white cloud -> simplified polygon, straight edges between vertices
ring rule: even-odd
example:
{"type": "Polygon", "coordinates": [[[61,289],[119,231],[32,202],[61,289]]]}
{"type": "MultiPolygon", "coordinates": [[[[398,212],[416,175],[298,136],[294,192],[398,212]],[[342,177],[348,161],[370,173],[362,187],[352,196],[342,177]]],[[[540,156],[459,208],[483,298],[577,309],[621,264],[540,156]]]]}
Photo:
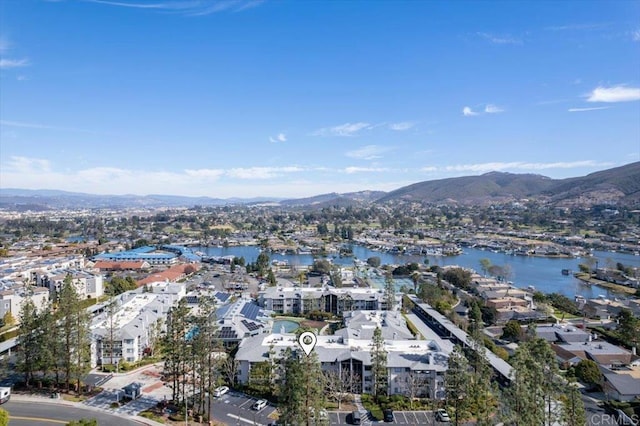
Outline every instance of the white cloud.
{"type": "Polygon", "coordinates": [[[591,24],[572,24],[546,27],[545,30],[552,31],[571,31],[588,30],[592,30],[604,28],[610,25],[609,23],[593,23],[591,24]]]}
{"type": "Polygon", "coordinates": [[[400,122],[396,123],[393,123],[389,124],[389,129],[397,131],[405,131],[410,129],[414,127],[416,123],[410,122],[400,122]]]}
{"type": "Polygon", "coordinates": [[[390,169],[386,168],[364,167],[350,166],[352,167],[345,167],[344,172],[348,174],[361,173],[371,173],[384,172],[388,172],[389,170],[390,169]]]}
{"type": "Polygon", "coordinates": [[[423,167],[419,170],[422,172],[434,172],[438,170],[438,168],[434,166],[425,166],[427,167],[423,167]]]}
{"type": "Polygon", "coordinates": [[[485,107],[484,112],[490,114],[499,113],[504,112],[504,109],[492,104],[487,104],[485,107]]]}
{"type": "Polygon", "coordinates": [[[631,37],[633,41],[640,42],[640,29],[638,29],[636,30],[631,32],[631,37]]]}
{"type": "Polygon", "coordinates": [[[46,172],[50,171],[50,164],[48,160],[44,159],[35,158],[20,156],[11,156],[9,160],[6,165],[7,170],[19,173],[39,173],[46,172]]]}
{"type": "Polygon", "coordinates": [[[4,59],[0,59],[0,69],[6,69],[24,67],[28,65],[29,65],[29,61],[26,59],[8,59],[2,58],[4,59]]]}
{"type": "Polygon", "coordinates": [[[304,171],[304,168],[293,166],[289,166],[285,167],[261,167],[239,168],[233,168],[226,171],[224,176],[240,179],[269,179],[281,176],[287,173],[295,173],[304,171]]]}
{"type": "Polygon", "coordinates": [[[608,106],[604,106],[602,107],[589,107],[579,108],[581,107],[575,108],[570,108],[569,107],[568,112],[583,112],[590,111],[608,109],[612,107],[608,106]]]}
{"type": "Polygon", "coordinates": [[[604,102],[609,103],[620,102],[635,101],[640,100],[640,88],[629,87],[622,85],[616,85],[618,86],[606,87],[600,86],[594,89],[591,93],[587,95],[587,102],[604,102]]]}
{"type": "Polygon", "coordinates": [[[391,147],[386,147],[375,145],[367,145],[355,150],[349,151],[344,154],[348,157],[364,160],[371,160],[375,159],[382,158],[382,154],[391,150],[391,147]]]}
{"type": "Polygon", "coordinates": [[[286,142],[287,140],[287,138],[285,134],[284,133],[280,133],[275,137],[269,137],[269,141],[273,143],[280,142],[286,142]]]}
{"type": "Polygon", "coordinates": [[[477,35],[495,44],[522,44],[522,41],[509,35],[496,35],[482,32],[478,32],[477,35]]]}
{"type": "Polygon", "coordinates": [[[473,111],[470,107],[466,106],[465,106],[462,111],[463,115],[466,116],[474,116],[478,115],[478,113],[473,111]]]}
{"type": "Polygon", "coordinates": [[[179,13],[189,16],[202,16],[226,11],[231,12],[238,12],[255,7],[263,3],[261,0],[166,0],[153,3],[149,2],[121,0],[120,1],[102,0],[84,0],[88,2],[111,6],[139,9],[145,9],[179,13]]]}
{"type": "Polygon", "coordinates": [[[25,128],[32,129],[39,129],[50,130],[63,131],[80,132],[89,133],[93,133],[92,131],[88,130],[69,127],[64,127],[54,126],[43,124],[38,123],[20,122],[5,120],[0,120],[0,126],[11,127],[25,128]]]}
{"type": "Polygon", "coordinates": [[[212,179],[216,180],[224,174],[224,170],[220,169],[186,169],[185,172],[188,176],[195,177],[195,178],[212,179]]]}
{"type": "Polygon", "coordinates": [[[514,170],[524,170],[533,171],[551,169],[565,169],[587,167],[602,167],[611,166],[612,163],[599,162],[592,160],[583,160],[585,161],[563,162],[541,163],[513,162],[495,162],[472,164],[467,164],[446,166],[441,170],[449,172],[474,172],[481,173],[493,171],[514,170]]]}
{"type": "Polygon", "coordinates": [[[362,130],[366,129],[370,129],[372,127],[370,123],[362,122],[358,122],[354,123],[347,123],[333,127],[323,128],[317,130],[312,134],[315,136],[353,136],[362,130]]]}

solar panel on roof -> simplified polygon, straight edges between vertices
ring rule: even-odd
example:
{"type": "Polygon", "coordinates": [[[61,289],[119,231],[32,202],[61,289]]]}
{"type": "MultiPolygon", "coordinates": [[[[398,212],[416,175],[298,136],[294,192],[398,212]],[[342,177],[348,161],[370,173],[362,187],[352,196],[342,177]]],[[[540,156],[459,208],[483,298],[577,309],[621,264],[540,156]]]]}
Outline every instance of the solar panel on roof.
{"type": "Polygon", "coordinates": [[[260,307],[257,305],[252,303],[248,303],[243,306],[241,313],[244,317],[249,319],[256,320],[260,312],[260,307]]]}
{"type": "Polygon", "coordinates": [[[229,294],[221,292],[217,292],[214,296],[223,302],[225,302],[230,296],[229,294]]]}

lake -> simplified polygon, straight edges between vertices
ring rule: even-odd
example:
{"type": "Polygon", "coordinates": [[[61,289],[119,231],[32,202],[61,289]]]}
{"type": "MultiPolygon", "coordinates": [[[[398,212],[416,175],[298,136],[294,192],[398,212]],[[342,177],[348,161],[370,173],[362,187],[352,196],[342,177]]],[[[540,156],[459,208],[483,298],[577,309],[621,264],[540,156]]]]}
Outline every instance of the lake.
{"type": "MultiPolygon", "coordinates": [[[[564,269],[579,271],[578,265],[586,260],[579,258],[553,258],[526,256],[516,256],[473,248],[464,248],[463,254],[455,256],[427,256],[430,265],[457,265],[481,271],[479,259],[488,258],[492,264],[503,266],[510,265],[512,272],[510,279],[517,286],[523,288],[531,286],[545,293],[558,292],[568,296],[581,295],[588,298],[593,298],[600,295],[615,296],[609,290],[596,286],[586,285],[572,276],[565,276],[560,272],[564,269]]],[[[333,263],[341,265],[353,265],[354,259],[364,260],[373,256],[379,256],[382,264],[403,264],[409,262],[423,263],[426,256],[418,256],[399,255],[377,251],[358,245],[352,245],[354,257],[332,257],[333,263]]],[[[261,251],[257,246],[235,246],[233,247],[194,247],[193,250],[205,253],[209,256],[231,256],[244,257],[247,262],[254,262],[261,251]]],[[[611,262],[619,262],[631,267],[640,268],[640,256],[622,253],[594,251],[593,255],[601,267],[611,262]]],[[[311,265],[315,258],[311,255],[290,255],[275,253],[269,255],[272,260],[288,261],[291,266],[311,265]]]]}

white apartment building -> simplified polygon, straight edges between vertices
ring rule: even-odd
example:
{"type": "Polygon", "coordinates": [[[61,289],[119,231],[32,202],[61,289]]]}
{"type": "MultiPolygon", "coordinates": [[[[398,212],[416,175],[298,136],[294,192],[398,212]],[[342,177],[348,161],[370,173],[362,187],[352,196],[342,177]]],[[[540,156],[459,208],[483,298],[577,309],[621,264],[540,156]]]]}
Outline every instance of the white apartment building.
{"type": "MultiPolygon", "coordinates": [[[[326,286],[316,288],[296,287],[280,287],[268,287],[259,293],[258,302],[260,306],[280,314],[302,314],[317,310],[340,315],[344,312],[356,310],[386,310],[386,303],[384,291],[380,289],[366,288],[338,288],[326,286]]],[[[400,295],[395,294],[396,306],[400,306],[400,295]]]]}
{"type": "Polygon", "coordinates": [[[46,288],[31,286],[29,291],[23,284],[17,284],[9,286],[7,283],[0,283],[0,288],[4,288],[0,292],[0,318],[3,318],[9,311],[16,322],[19,323],[22,307],[27,298],[27,292],[31,291],[31,298],[37,309],[42,308],[48,302],[50,293],[46,288]]]}
{"type": "MultiPolygon", "coordinates": [[[[415,340],[408,330],[401,315],[395,312],[375,312],[357,313],[352,316],[353,324],[331,336],[317,336],[317,343],[313,350],[317,354],[323,371],[327,372],[332,371],[342,376],[347,375],[354,381],[354,393],[372,393],[372,369],[371,354],[373,330],[377,327],[381,327],[387,357],[388,391],[390,395],[397,394],[423,396],[433,398],[444,398],[444,375],[446,371],[451,345],[436,338],[432,340],[415,340]]],[[[249,383],[251,368],[258,363],[271,361],[268,353],[272,350],[276,359],[282,358],[285,349],[300,350],[295,334],[272,333],[267,335],[261,334],[244,339],[239,346],[236,358],[239,364],[238,373],[238,381],[243,384],[249,383]]]]}
{"type": "Polygon", "coordinates": [[[93,318],[91,329],[92,336],[91,353],[91,363],[93,367],[104,364],[117,364],[123,361],[130,362],[139,361],[145,354],[145,350],[151,347],[158,332],[166,328],[166,317],[170,310],[186,293],[184,284],[168,283],[153,283],[148,286],[151,291],[145,293],[140,289],[124,293],[112,299],[116,305],[115,311],[112,316],[107,308],[108,302],[103,304],[99,310],[94,309],[98,314],[93,318]]]}

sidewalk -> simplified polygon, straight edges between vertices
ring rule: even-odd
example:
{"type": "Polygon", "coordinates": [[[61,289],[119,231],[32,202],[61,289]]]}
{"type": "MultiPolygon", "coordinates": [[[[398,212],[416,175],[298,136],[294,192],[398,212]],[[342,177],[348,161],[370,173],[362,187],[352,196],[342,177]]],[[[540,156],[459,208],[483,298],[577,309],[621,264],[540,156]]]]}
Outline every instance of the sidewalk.
{"type": "MultiPolygon", "coordinates": [[[[121,414],[115,414],[107,410],[103,410],[77,402],[67,401],[61,398],[57,399],[42,396],[21,394],[17,393],[11,393],[11,401],[22,402],[26,402],[36,404],[47,404],[68,406],[84,410],[91,411],[102,412],[114,415],[123,415],[121,414]]],[[[164,424],[153,420],[138,416],[127,416],[132,420],[145,425],[152,426],[164,426],[164,424]]]]}
{"type": "Polygon", "coordinates": [[[95,368],[89,373],[96,374],[113,375],[113,377],[120,377],[127,376],[139,373],[147,369],[152,368],[162,369],[162,362],[155,362],[157,363],[148,364],[126,372],[111,372],[109,373],[101,371],[99,368],[95,368]]]}

